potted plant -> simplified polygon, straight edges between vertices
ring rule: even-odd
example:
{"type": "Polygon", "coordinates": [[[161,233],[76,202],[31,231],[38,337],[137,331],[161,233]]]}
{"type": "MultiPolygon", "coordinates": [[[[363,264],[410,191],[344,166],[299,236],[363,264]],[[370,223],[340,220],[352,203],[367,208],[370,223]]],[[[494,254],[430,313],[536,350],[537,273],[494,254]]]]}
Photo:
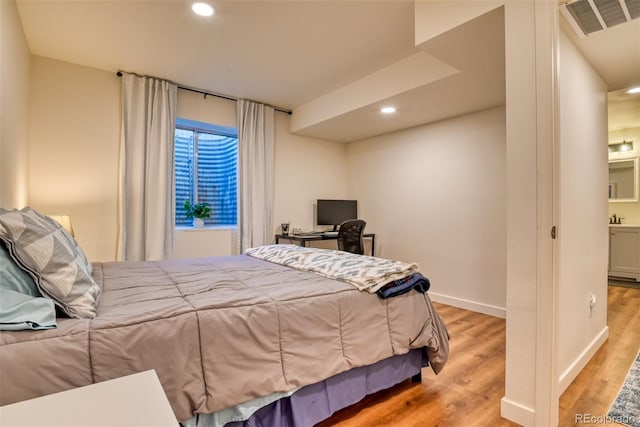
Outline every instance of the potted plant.
{"type": "Polygon", "coordinates": [[[210,217],[211,209],[208,203],[204,202],[192,204],[190,200],[186,200],[184,204],[184,209],[188,218],[193,218],[193,226],[196,228],[200,228],[204,227],[204,219],[210,217]]]}

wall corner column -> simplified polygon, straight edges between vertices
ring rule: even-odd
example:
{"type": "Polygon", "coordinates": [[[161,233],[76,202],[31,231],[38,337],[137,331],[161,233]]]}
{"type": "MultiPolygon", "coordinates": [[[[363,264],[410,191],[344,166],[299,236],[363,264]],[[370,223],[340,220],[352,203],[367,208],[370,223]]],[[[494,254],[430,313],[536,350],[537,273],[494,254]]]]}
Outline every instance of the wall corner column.
{"type": "Polygon", "coordinates": [[[505,396],[502,401],[502,416],[525,426],[556,426],[558,417],[558,389],[556,367],[556,302],[554,272],[554,244],[551,238],[551,229],[554,219],[554,154],[557,129],[557,68],[558,18],[557,4],[543,0],[529,0],[505,3],[505,25],[507,180],[507,337],[505,380],[505,396]]]}

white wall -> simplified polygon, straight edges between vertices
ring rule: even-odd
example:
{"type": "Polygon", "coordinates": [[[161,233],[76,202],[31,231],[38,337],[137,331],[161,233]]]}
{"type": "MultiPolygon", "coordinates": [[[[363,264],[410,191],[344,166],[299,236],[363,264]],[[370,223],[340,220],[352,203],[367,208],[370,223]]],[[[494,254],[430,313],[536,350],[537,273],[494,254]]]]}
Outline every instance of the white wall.
{"type": "MultiPolygon", "coordinates": [[[[118,228],[117,217],[118,162],[120,127],[120,81],[114,73],[35,56],[32,60],[30,108],[30,146],[29,203],[44,213],[70,213],[78,240],[92,261],[115,261],[118,228]]],[[[289,116],[276,112],[276,182],[274,220],[277,224],[285,218],[305,228],[310,228],[313,220],[312,202],[319,197],[346,197],[346,149],[342,144],[288,134],[289,116]]],[[[175,257],[182,258],[234,254],[235,240],[233,228],[215,228],[202,230],[177,230],[175,242],[175,257]]],[[[236,127],[236,102],[178,90],[177,117],[236,127]]],[[[27,183],[26,177],[16,183],[27,183]]]]}
{"type": "Polygon", "coordinates": [[[315,218],[314,207],[317,199],[325,198],[332,199],[347,198],[347,149],[345,144],[323,140],[315,138],[295,135],[288,132],[290,116],[276,113],[275,184],[274,202],[275,206],[273,220],[276,227],[283,222],[290,222],[291,226],[305,230],[313,230],[315,218]]]}
{"type": "Polygon", "coordinates": [[[554,293],[552,243],[550,232],[553,219],[553,172],[552,168],[555,118],[554,40],[558,11],[552,2],[530,1],[505,2],[505,30],[507,169],[507,303],[505,393],[501,403],[501,416],[526,426],[549,426],[557,424],[553,420],[558,404],[557,394],[554,389],[557,379],[554,373],[554,293]]]}
{"type": "Polygon", "coordinates": [[[2,0],[0,4],[0,159],[0,208],[23,208],[28,202],[28,117],[30,54],[14,0],[2,0]]]}
{"type": "Polygon", "coordinates": [[[428,40],[495,9],[503,5],[505,0],[461,1],[450,2],[427,0],[416,0],[414,13],[415,15],[415,45],[419,45],[428,40]]]}
{"type": "MultiPolygon", "coordinates": [[[[610,218],[614,213],[618,216],[624,218],[623,223],[640,225],[640,200],[639,202],[609,203],[609,210],[608,214],[610,218]]],[[[640,127],[634,127],[632,128],[613,130],[608,132],[608,140],[609,142],[634,141],[635,147],[640,147],[640,127]]],[[[640,186],[640,183],[635,184],[640,186]]]]}
{"type": "Polygon", "coordinates": [[[422,271],[431,281],[431,298],[454,305],[504,317],[506,293],[506,210],[505,109],[500,107],[348,144],[348,172],[349,196],[359,200],[359,216],[367,221],[367,230],[376,233],[377,255],[419,264],[422,271]]]}
{"type": "Polygon", "coordinates": [[[505,35],[506,139],[506,305],[507,311],[505,393],[501,403],[501,416],[523,425],[549,426],[557,424],[557,377],[555,373],[555,284],[553,274],[553,244],[549,234],[553,221],[553,151],[557,127],[556,74],[558,15],[557,4],[535,0],[488,2],[469,8],[455,2],[441,2],[437,4],[422,0],[416,3],[416,43],[421,42],[440,28],[449,28],[467,21],[483,9],[504,3],[505,35]]]}
{"type": "Polygon", "coordinates": [[[584,366],[606,338],[608,241],[607,208],[608,157],[607,142],[607,89],[606,85],[565,34],[561,32],[560,45],[560,119],[558,221],[557,306],[557,329],[558,372],[560,376],[560,393],[566,388],[584,366]],[[596,297],[597,302],[592,313],[589,308],[589,299],[592,292],[596,297]]]}

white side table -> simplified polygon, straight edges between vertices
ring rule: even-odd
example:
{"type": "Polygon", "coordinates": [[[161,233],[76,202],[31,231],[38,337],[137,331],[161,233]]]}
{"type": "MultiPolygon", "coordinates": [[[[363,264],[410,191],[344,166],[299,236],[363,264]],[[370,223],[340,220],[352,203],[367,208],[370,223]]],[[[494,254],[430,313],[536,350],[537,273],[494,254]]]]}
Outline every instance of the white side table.
{"type": "Polygon", "coordinates": [[[0,407],[0,425],[4,427],[15,426],[158,426],[176,427],[178,423],[154,369],[139,373],[69,390],[0,407]]]}

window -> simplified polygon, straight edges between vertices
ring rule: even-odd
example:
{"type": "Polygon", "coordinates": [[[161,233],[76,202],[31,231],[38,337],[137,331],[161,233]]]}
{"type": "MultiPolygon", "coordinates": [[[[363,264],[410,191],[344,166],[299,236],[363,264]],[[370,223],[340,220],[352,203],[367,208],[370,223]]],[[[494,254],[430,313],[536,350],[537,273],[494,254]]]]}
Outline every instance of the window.
{"type": "Polygon", "coordinates": [[[175,169],[176,215],[175,222],[176,226],[192,226],[192,220],[187,218],[183,207],[186,200],[196,203],[207,202],[211,208],[211,216],[205,220],[205,225],[237,225],[237,181],[238,147],[237,131],[234,129],[186,120],[178,119],[175,132],[175,169]]]}

